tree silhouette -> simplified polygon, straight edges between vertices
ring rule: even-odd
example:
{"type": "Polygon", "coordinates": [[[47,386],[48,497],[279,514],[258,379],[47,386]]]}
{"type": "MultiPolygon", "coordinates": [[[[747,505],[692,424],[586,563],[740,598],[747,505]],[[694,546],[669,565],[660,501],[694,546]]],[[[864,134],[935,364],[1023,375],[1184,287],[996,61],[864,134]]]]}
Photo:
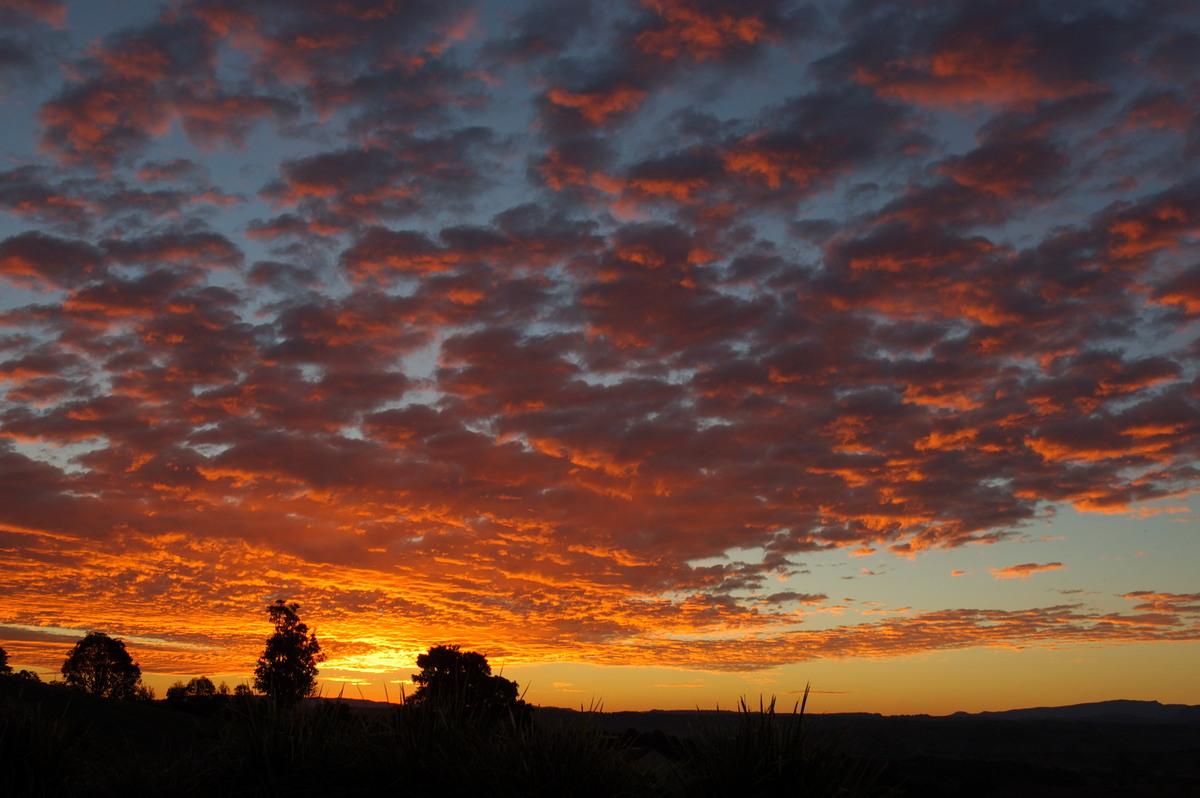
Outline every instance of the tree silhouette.
{"type": "Polygon", "coordinates": [[[0,674],[12,674],[12,669],[10,665],[8,665],[8,653],[0,646],[0,674]]]}
{"type": "Polygon", "coordinates": [[[310,633],[306,624],[300,621],[298,614],[299,605],[279,599],[266,608],[276,632],[268,638],[264,652],[258,660],[254,673],[254,687],[279,702],[293,703],[316,692],[317,663],[324,661],[315,633],[310,633]]]}
{"type": "MultiPolygon", "coordinates": [[[[167,701],[178,702],[193,698],[209,698],[217,695],[217,689],[213,682],[206,675],[189,680],[185,685],[182,681],[177,681],[167,689],[165,697],[167,701]]],[[[228,693],[227,686],[224,694],[228,693]]]]}
{"type": "Polygon", "coordinates": [[[463,709],[468,715],[495,721],[510,718],[521,724],[528,722],[532,708],[519,697],[519,687],[516,682],[493,674],[485,656],[476,652],[463,652],[458,645],[443,645],[433,647],[416,659],[421,672],[411,678],[418,688],[406,703],[418,706],[427,705],[451,705],[463,709]]]}
{"type": "Polygon", "coordinates": [[[112,638],[102,632],[89,632],[84,638],[78,641],[63,663],[61,670],[65,683],[70,687],[101,696],[124,699],[138,698],[141,685],[141,673],[139,665],[133,661],[122,640],[112,638]]]}

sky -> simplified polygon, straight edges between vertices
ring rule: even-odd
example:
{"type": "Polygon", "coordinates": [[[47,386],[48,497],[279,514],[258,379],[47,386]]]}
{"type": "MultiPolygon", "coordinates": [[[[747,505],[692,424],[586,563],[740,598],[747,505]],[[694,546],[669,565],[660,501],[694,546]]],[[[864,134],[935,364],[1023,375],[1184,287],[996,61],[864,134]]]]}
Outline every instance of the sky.
{"type": "Polygon", "coordinates": [[[74,640],[93,629],[123,638],[152,686],[197,676],[245,681],[270,631],[265,607],[278,597],[297,602],[329,658],[320,668],[324,693],[397,700],[427,647],[447,643],[482,652],[535,703],[616,710],[731,706],[740,695],[792,697],[812,683],[810,710],[938,714],[1124,698],[1200,704],[1200,367],[1200,14],[1192,2],[662,0],[487,2],[460,0],[0,0],[0,643],[14,664],[53,677],[74,640]]]}

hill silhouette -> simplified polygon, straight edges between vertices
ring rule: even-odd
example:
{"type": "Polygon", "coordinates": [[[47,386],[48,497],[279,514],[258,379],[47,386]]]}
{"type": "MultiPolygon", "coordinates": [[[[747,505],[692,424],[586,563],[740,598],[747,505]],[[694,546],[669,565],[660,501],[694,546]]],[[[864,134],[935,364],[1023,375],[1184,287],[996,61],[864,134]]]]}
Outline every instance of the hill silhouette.
{"type": "MultiPolygon", "coordinates": [[[[995,712],[980,712],[977,717],[1017,720],[1074,720],[1119,723],[1160,723],[1192,725],[1200,725],[1200,706],[1177,704],[1162,704],[1156,701],[1112,700],[1055,707],[1026,708],[995,712]]],[[[967,713],[955,713],[959,716],[967,713]]]]}
{"type": "MultiPolygon", "coordinates": [[[[893,716],[865,713],[810,714],[804,720],[810,735],[854,756],[885,764],[901,795],[924,796],[1127,796],[1200,795],[1200,706],[1162,704],[1154,701],[1115,700],[1059,707],[1043,707],[973,714],[893,716]]],[[[665,711],[603,713],[590,720],[609,733],[636,733],[635,740],[654,748],[659,735],[686,736],[707,728],[736,722],[735,712],[673,710],[665,711]]],[[[580,712],[542,707],[538,709],[540,723],[570,726],[580,712]]]]}

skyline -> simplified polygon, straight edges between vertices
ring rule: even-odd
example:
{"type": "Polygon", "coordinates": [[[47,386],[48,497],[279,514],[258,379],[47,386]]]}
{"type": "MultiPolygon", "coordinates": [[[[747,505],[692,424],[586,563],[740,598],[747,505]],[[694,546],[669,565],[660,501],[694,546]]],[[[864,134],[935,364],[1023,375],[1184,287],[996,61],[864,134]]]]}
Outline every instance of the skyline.
{"type": "Polygon", "coordinates": [[[535,703],[637,709],[730,705],[738,694],[793,694],[812,682],[816,711],[950,712],[1122,698],[1200,704],[1200,584],[1195,492],[1200,484],[1200,16],[1187,3],[953,2],[930,4],[685,0],[595,2],[0,1],[0,547],[0,641],[14,665],[55,672],[72,641],[92,628],[123,638],[159,690],[175,678],[247,676],[268,632],[265,607],[277,597],[297,602],[329,658],[320,669],[325,692],[393,699],[429,646],[447,642],[482,652],[535,703]]]}

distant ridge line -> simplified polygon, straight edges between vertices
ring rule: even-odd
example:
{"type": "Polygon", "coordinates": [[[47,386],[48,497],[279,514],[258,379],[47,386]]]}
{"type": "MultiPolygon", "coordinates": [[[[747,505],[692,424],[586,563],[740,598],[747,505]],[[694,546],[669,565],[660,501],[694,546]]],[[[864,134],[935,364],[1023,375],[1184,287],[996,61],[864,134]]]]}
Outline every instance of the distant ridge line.
{"type": "MultiPolygon", "coordinates": [[[[958,712],[947,715],[886,715],[863,712],[827,713],[811,712],[806,717],[817,722],[828,722],[896,718],[927,719],[931,721],[948,720],[989,721],[1066,721],[1100,723],[1200,725],[1200,705],[1164,704],[1159,702],[1119,699],[1053,707],[1037,707],[973,713],[958,712]]],[[[629,711],[614,711],[600,713],[610,725],[620,721],[636,727],[638,718],[657,726],[671,723],[668,718],[681,722],[686,720],[732,714],[732,709],[693,709],[629,711]]],[[[552,715],[564,718],[588,714],[572,708],[540,707],[543,716],[552,715]]]]}
{"type": "MultiPolygon", "coordinates": [[[[946,715],[884,715],[880,713],[858,712],[831,713],[809,712],[809,718],[843,719],[864,718],[918,718],[968,720],[1047,720],[1138,724],[1153,723],[1200,725],[1200,705],[1165,704],[1155,701],[1118,699],[1061,706],[1047,706],[972,713],[961,711],[946,715]]],[[[695,718],[703,716],[729,715],[734,711],[730,708],[701,708],[696,709],[604,711],[599,714],[611,721],[623,718],[695,718]]],[[[546,706],[536,708],[544,715],[566,717],[593,714],[576,708],[546,706]]],[[[324,700],[333,700],[364,708],[387,707],[387,703],[347,697],[325,696],[324,700]]]]}
{"type": "Polygon", "coordinates": [[[1200,724],[1200,706],[1180,704],[1163,704],[1157,701],[1145,701],[1120,699],[1055,707],[1038,707],[999,711],[988,711],[977,713],[956,713],[950,717],[973,717],[1003,719],[1038,720],[1068,720],[1145,723],[1180,723],[1189,725],[1200,724]]]}

